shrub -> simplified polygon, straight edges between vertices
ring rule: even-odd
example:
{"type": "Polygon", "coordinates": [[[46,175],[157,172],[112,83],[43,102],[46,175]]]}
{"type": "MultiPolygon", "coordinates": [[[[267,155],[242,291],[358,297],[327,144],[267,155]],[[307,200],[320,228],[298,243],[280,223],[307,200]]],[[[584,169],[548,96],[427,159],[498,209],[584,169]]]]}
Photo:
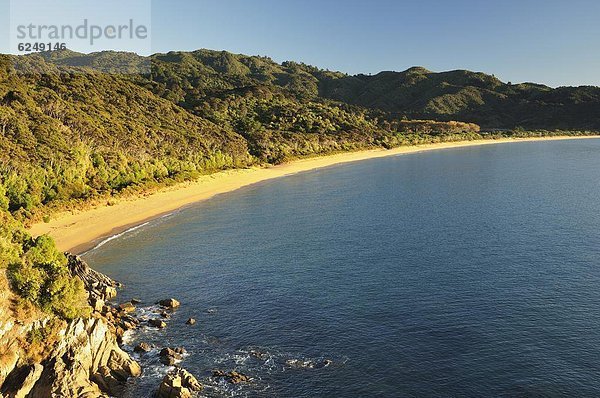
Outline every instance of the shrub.
{"type": "Polygon", "coordinates": [[[55,314],[65,319],[72,319],[77,317],[89,315],[89,307],[87,303],[87,294],[84,288],[82,281],[71,276],[67,267],[66,256],[57,250],[53,241],[50,237],[44,235],[34,239],[28,239],[24,245],[24,253],[21,260],[10,265],[9,274],[13,288],[22,298],[33,303],[46,312],[55,314]]]}

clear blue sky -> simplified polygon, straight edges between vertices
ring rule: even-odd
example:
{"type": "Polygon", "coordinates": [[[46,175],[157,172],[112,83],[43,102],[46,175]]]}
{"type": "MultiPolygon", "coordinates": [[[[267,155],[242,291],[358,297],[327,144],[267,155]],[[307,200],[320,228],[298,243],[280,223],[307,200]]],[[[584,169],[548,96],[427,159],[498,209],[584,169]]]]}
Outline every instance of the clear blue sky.
{"type": "MultiPolygon", "coordinates": [[[[504,1],[472,0],[320,0],[152,0],[152,51],[189,50],[201,48],[222,49],[238,53],[267,55],[277,61],[292,60],[301,61],[321,67],[351,73],[375,73],[382,70],[402,70],[417,65],[436,71],[456,69],[469,69],[494,74],[503,80],[512,82],[533,81],[555,86],[566,85],[600,84],[600,0],[508,0],[504,1]]],[[[58,3],[68,3],[75,7],[78,2],[66,0],[58,3]]],[[[8,30],[6,17],[0,26],[8,30]]],[[[116,11],[107,6],[106,14],[116,11]]]]}

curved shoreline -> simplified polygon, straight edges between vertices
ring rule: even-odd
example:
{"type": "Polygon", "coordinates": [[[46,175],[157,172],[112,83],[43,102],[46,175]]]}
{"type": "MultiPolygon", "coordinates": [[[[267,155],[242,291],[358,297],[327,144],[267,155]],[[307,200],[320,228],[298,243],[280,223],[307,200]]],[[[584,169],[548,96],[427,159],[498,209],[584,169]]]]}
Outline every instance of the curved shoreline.
{"type": "Polygon", "coordinates": [[[496,139],[452,142],[400,147],[388,150],[378,149],[344,153],[299,160],[286,164],[264,168],[239,169],[224,171],[201,177],[197,180],[162,189],[151,195],[119,200],[115,205],[101,205],[86,210],[60,213],[48,223],[38,223],[31,226],[28,231],[34,236],[48,234],[53,237],[59,249],[79,254],[93,248],[100,242],[130,229],[194,203],[209,199],[217,195],[229,192],[264,181],[303,172],[340,164],[384,157],[432,150],[517,142],[600,138],[600,136],[560,136],[550,137],[515,139],[496,139]]]}

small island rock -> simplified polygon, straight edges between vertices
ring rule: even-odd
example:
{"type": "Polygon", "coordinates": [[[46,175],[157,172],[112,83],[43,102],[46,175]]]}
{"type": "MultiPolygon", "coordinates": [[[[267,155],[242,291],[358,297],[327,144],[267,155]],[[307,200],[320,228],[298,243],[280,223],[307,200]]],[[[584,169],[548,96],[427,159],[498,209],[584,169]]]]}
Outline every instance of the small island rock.
{"type": "Polygon", "coordinates": [[[238,372],[234,371],[228,372],[228,373],[221,370],[216,370],[214,371],[213,372],[213,377],[218,378],[225,378],[228,382],[232,384],[236,384],[248,382],[251,380],[248,376],[238,372]]]}
{"type": "Polygon", "coordinates": [[[134,347],[134,352],[141,353],[145,352],[149,352],[151,350],[151,346],[148,343],[142,342],[140,343],[134,347]]]}
{"type": "Polygon", "coordinates": [[[179,307],[180,306],[180,302],[177,300],[173,298],[169,298],[171,299],[160,300],[158,304],[163,307],[169,308],[170,309],[174,309],[179,307]]]}

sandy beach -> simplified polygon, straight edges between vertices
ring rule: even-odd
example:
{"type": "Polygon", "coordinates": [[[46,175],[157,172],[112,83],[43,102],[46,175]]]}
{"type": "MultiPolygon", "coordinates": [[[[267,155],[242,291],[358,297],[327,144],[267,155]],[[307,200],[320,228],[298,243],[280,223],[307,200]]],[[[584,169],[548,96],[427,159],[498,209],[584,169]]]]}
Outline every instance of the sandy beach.
{"type": "Polygon", "coordinates": [[[443,143],[401,147],[389,150],[379,149],[338,154],[295,161],[287,164],[265,168],[256,168],[225,171],[202,177],[192,182],[183,183],[160,190],[149,196],[142,196],[129,199],[121,199],[111,206],[101,205],[82,211],[67,212],[56,215],[47,223],[34,224],[28,231],[34,236],[48,234],[54,238],[59,249],[76,253],[81,253],[92,248],[104,239],[191,204],[256,183],[297,173],[339,164],[396,155],[432,150],[494,144],[530,141],[575,139],[582,138],[599,138],[597,137],[547,137],[541,138],[485,140],[443,143]]]}

